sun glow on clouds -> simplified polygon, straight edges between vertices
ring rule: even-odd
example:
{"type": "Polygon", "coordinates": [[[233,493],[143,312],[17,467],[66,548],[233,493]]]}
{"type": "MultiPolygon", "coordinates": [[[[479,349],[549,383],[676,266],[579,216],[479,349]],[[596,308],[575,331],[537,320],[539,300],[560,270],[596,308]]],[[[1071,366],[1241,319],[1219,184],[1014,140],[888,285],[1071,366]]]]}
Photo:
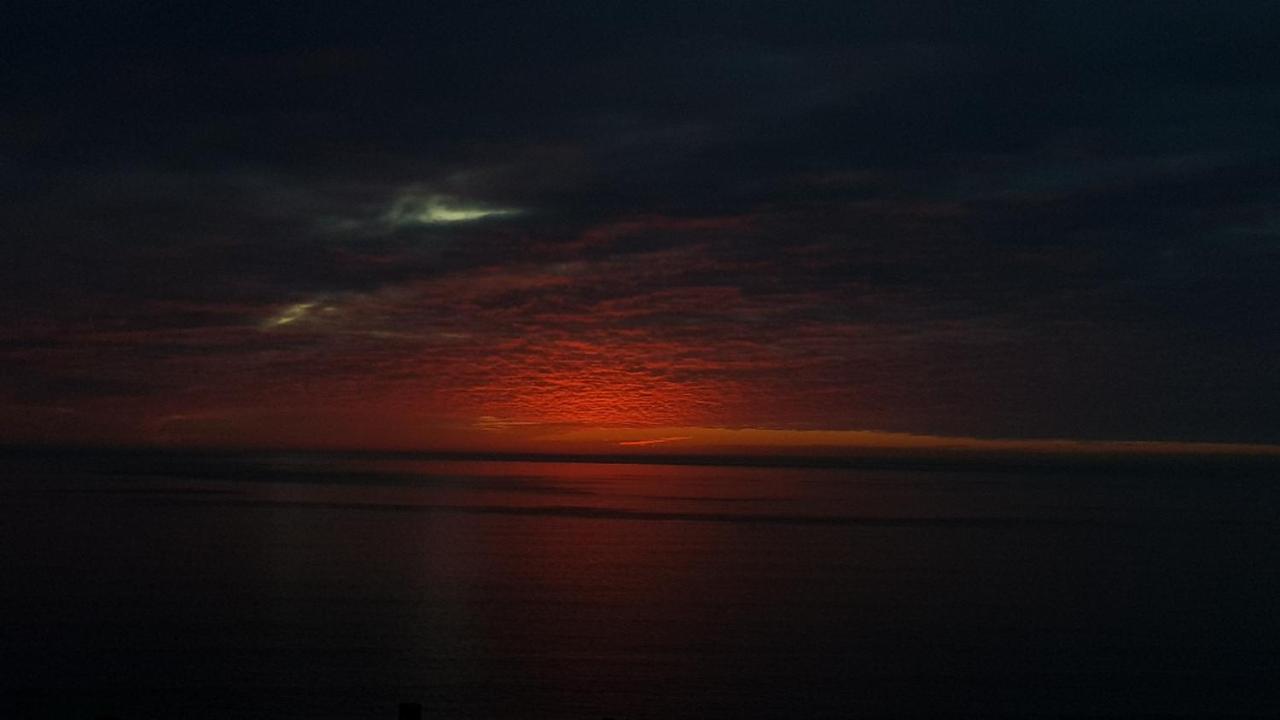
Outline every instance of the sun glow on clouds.
{"type": "MultiPolygon", "coordinates": [[[[431,266],[379,286],[309,295],[282,293],[277,303],[234,309],[236,321],[252,311],[257,327],[234,324],[180,337],[193,351],[172,358],[165,369],[178,389],[192,376],[209,380],[151,402],[150,417],[173,416],[157,433],[167,442],[538,452],[627,453],[843,452],[862,448],[1032,450],[1030,445],[956,437],[977,431],[964,425],[930,427],[935,435],[821,429],[825,426],[907,428],[920,418],[936,418],[940,403],[982,410],[968,401],[986,388],[971,384],[961,358],[1006,358],[1003,329],[965,318],[938,320],[912,312],[912,297],[858,283],[806,286],[822,255],[809,245],[793,249],[791,265],[766,264],[735,241],[753,226],[745,220],[644,217],[582,231],[593,255],[541,246],[536,257],[517,262],[487,255],[472,264],[431,266]],[[928,375],[948,381],[927,393],[908,380],[928,375]],[[226,419],[194,419],[196,410],[236,408],[226,419]],[[805,281],[773,282],[791,270],[805,281]],[[235,347],[235,363],[224,353],[205,351],[235,347]],[[675,234],[683,243],[675,248],[661,244],[675,234]]],[[[449,206],[424,193],[403,196],[395,217],[410,225],[481,220],[464,202],[449,206]]],[[[1079,446],[1044,442],[1037,446],[1076,452],[1079,446]]],[[[96,350],[124,354],[123,349],[101,343],[96,350]]],[[[390,218],[369,219],[383,233],[390,218]]]]}
{"type": "Polygon", "coordinates": [[[464,401],[484,409],[487,415],[546,425],[630,426],[635,427],[707,421],[713,417],[724,393],[729,390],[720,379],[685,377],[671,371],[660,355],[652,356],[635,348],[603,342],[563,342],[537,343],[532,347],[514,347],[493,361],[481,381],[469,389],[464,401]]]}

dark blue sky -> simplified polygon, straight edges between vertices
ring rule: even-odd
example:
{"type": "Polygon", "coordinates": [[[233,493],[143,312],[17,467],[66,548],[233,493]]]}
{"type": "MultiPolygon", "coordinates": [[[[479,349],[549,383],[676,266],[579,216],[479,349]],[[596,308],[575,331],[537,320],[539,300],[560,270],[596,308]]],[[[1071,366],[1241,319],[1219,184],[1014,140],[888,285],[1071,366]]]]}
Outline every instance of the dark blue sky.
{"type": "MultiPolygon", "coordinates": [[[[435,438],[549,427],[727,427],[864,430],[1001,438],[1151,439],[1280,443],[1280,61],[1280,7],[1273,2],[1013,2],[351,3],[341,9],[285,3],[44,2],[10,4],[1,12],[0,133],[0,441],[303,442],[270,430],[289,422],[332,439],[382,421],[435,438]]],[[[413,445],[417,436],[400,430],[391,445],[413,445]]],[[[352,444],[381,444],[370,430],[352,444]]]]}

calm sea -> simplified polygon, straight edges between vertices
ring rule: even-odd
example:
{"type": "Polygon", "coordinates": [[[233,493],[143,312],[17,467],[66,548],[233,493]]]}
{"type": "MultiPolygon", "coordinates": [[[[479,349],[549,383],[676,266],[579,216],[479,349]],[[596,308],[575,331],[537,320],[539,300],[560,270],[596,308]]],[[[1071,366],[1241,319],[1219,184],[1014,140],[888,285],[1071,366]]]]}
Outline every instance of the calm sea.
{"type": "Polygon", "coordinates": [[[46,455],[5,459],[0,489],[0,716],[20,718],[394,718],[399,701],[422,702],[428,718],[765,718],[1271,715],[1280,714],[1280,484],[1272,473],[1217,472],[805,469],[606,464],[369,460],[302,456],[67,459],[46,455]]]}

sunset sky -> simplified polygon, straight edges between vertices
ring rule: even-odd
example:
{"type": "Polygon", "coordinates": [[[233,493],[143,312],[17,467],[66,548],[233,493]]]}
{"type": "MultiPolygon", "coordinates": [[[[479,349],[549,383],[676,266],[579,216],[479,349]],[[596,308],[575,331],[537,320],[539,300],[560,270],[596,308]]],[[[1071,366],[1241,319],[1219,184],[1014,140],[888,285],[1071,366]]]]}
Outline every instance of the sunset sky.
{"type": "Polygon", "coordinates": [[[1272,0],[1187,1],[767,2],[348,3],[333,11],[284,3],[43,2],[12,5],[0,15],[0,244],[0,444],[39,443],[581,452],[805,451],[841,447],[1168,448],[1274,452],[1280,438],[1280,30],[1272,0]]]}

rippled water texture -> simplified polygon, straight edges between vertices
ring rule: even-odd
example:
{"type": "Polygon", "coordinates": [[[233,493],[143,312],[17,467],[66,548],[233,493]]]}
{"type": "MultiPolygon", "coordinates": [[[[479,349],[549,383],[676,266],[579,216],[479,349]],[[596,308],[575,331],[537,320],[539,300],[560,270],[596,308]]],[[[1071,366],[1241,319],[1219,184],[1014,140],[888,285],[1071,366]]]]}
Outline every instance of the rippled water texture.
{"type": "Polygon", "coordinates": [[[300,456],[119,463],[59,463],[46,458],[7,461],[0,485],[0,652],[5,700],[15,717],[222,718],[394,718],[397,701],[422,701],[430,718],[594,718],[1109,715],[1279,712],[1280,708],[1280,496],[1273,475],[1181,473],[843,470],[602,464],[338,460],[300,456]]]}

